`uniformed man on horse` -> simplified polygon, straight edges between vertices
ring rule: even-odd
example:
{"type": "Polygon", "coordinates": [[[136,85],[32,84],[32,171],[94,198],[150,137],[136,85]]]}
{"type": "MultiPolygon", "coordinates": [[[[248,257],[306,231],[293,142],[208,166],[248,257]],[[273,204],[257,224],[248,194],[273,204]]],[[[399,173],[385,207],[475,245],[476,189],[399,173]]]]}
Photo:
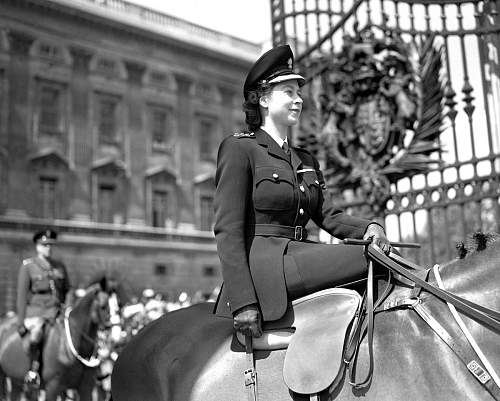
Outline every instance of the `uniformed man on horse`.
{"type": "Polygon", "coordinates": [[[30,368],[26,375],[25,380],[26,385],[31,388],[37,388],[40,384],[40,372],[41,351],[43,347],[43,338],[47,325],[52,325],[63,307],[70,285],[66,268],[63,263],[52,258],[53,248],[57,239],[57,232],[47,229],[34,233],[33,240],[36,250],[36,256],[24,259],[19,270],[17,289],[17,303],[18,333],[22,338],[27,340],[30,363],[30,368]]]}

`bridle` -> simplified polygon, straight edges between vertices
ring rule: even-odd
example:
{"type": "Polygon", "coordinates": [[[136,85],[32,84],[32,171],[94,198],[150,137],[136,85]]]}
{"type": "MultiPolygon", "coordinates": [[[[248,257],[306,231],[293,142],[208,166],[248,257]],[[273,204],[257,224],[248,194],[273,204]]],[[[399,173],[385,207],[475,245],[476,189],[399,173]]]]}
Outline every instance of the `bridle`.
{"type": "Polygon", "coordinates": [[[93,355],[97,353],[97,341],[89,336],[81,330],[79,334],[87,341],[93,343],[94,347],[93,354],[87,359],[79,354],[73,342],[71,332],[71,327],[69,319],[72,311],[72,307],[67,307],[65,311],[64,318],[64,327],[65,337],[70,351],[73,356],[81,363],[85,366],[90,368],[94,368],[98,366],[101,362],[99,358],[93,355]]]}
{"type": "MultiPolygon", "coordinates": [[[[65,311],[64,320],[64,330],[67,343],[70,351],[75,358],[85,366],[90,368],[94,368],[98,366],[101,362],[99,358],[93,355],[88,359],[86,359],[79,354],[74,345],[71,334],[71,330],[69,320],[70,315],[72,311],[72,307],[68,307],[65,311]]],[[[91,341],[96,344],[95,340],[94,340],[89,337],[86,341],[91,341]]],[[[96,347],[93,348],[96,349],[96,347]]]]}

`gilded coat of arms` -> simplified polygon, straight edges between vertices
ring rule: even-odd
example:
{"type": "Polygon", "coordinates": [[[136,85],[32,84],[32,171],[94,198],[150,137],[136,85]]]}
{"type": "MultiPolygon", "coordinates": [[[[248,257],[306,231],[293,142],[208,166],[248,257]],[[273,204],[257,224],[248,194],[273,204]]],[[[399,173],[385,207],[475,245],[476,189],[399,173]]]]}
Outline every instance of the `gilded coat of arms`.
{"type": "Polygon", "coordinates": [[[441,50],[432,37],[423,38],[416,44],[409,45],[393,32],[386,30],[376,37],[374,27],[366,27],[351,37],[346,36],[341,51],[330,56],[321,58],[316,65],[316,77],[313,82],[315,102],[319,111],[320,133],[317,137],[326,162],[325,176],[329,187],[340,192],[346,189],[354,190],[358,198],[362,199],[371,206],[373,212],[380,213],[390,195],[390,184],[403,177],[428,170],[429,166],[440,161],[434,156],[440,149],[439,136],[442,130],[444,92],[442,78],[441,50]]]}

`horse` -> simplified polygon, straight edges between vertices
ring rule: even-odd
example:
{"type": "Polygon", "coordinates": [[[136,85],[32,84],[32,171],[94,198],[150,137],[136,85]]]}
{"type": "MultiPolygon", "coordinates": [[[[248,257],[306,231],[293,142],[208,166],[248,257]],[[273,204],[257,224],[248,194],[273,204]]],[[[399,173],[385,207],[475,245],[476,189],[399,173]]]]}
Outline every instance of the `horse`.
{"type": "MultiPolygon", "coordinates": [[[[80,401],[91,401],[93,389],[96,381],[95,368],[99,361],[93,357],[98,329],[108,324],[109,317],[108,300],[108,294],[106,290],[106,278],[102,278],[99,282],[91,285],[87,290],[85,295],[77,301],[72,309],[68,307],[62,315],[58,316],[54,324],[46,326],[40,371],[41,381],[41,389],[45,390],[45,401],[55,401],[59,395],[64,398],[65,389],[77,389],[80,401]]],[[[10,379],[12,387],[10,397],[11,401],[19,400],[23,391],[23,379],[29,368],[29,359],[26,351],[26,339],[20,337],[16,330],[16,316],[0,320],[0,400],[7,400],[6,378],[10,379]]],[[[25,394],[26,397],[37,400],[38,394],[34,393],[25,394]]]]}
{"type": "MultiPolygon", "coordinates": [[[[284,384],[283,363],[287,349],[268,351],[253,351],[254,364],[257,375],[257,398],[249,397],[245,386],[244,372],[248,367],[245,349],[235,338],[231,319],[216,317],[211,312],[212,304],[197,304],[188,308],[168,313],[147,326],[135,336],[119,355],[112,374],[112,397],[114,401],[228,401],[251,399],[267,401],[310,400],[312,395],[294,393],[284,384]]],[[[375,312],[373,334],[373,374],[366,387],[348,385],[347,374],[341,372],[340,379],[315,395],[317,400],[364,400],[407,401],[492,400],[491,396],[455,353],[411,307],[379,309],[375,312]]],[[[456,295],[496,311],[500,310],[500,293],[498,287],[500,280],[500,241],[495,241],[484,250],[471,253],[464,259],[455,259],[437,267],[445,289],[456,295]]],[[[452,315],[446,302],[424,290],[412,301],[424,307],[450,333],[455,343],[467,347],[467,343],[452,315]]],[[[500,367],[500,353],[498,349],[500,333],[464,315],[466,325],[493,367],[500,367]]],[[[395,276],[388,288],[389,276],[385,274],[377,279],[375,290],[378,295],[387,294],[387,301],[412,293],[414,286],[403,277],[395,276]]],[[[360,342],[357,358],[347,367],[355,373],[353,380],[358,382],[370,371],[369,336],[364,336],[360,342]]],[[[435,286],[437,278],[430,273],[427,282],[435,286]]]]}

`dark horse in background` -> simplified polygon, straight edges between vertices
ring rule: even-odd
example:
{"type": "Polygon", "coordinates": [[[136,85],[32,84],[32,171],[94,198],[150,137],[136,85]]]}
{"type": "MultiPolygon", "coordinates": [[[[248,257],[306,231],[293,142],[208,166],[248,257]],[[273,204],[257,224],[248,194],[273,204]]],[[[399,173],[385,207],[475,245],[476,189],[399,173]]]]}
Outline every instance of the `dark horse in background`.
{"type": "MultiPolygon", "coordinates": [[[[43,348],[41,370],[42,388],[45,392],[45,401],[55,401],[59,395],[63,397],[65,389],[77,389],[80,401],[90,401],[96,380],[95,375],[95,368],[85,366],[78,358],[81,357],[84,362],[88,361],[95,351],[97,331],[109,322],[109,314],[107,282],[104,277],[97,282],[91,285],[84,296],[76,302],[73,309],[67,310],[65,316],[59,316],[54,325],[50,326],[46,331],[43,348]],[[67,338],[67,328],[71,336],[74,354],[67,338]]],[[[7,400],[6,377],[10,378],[12,385],[10,397],[12,401],[19,400],[22,392],[23,379],[29,367],[29,360],[24,348],[23,342],[16,330],[16,317],[11,317],[0,322],[0,400],[7,400]]],[[[27,397],[36,397],[35,393],[27,397]]]]}
{"type": "MultiPolygon", "coordinates": [[[[247,399],[243,373],[247,366],[244,349],[233,338],[232,320],[214,317],[211,313],[212,304],[198,304],[191,307],[169,313],[147,326],[132,339],[119,356],[112,375],[112,395],[114,401],[237,401],[247,399]]],[[[376,313],[373,338],[374,372],[369,386],[362,390],[349,386],[347,377],[319,393],[317,400],[361,400],[408,401],[427,400],[442,401],[489,400],[493,399],[456,355],[412,309],[395,309],[376,313]]],[[[496,311],[500,310],[500,241],[493,241],[485,250],[471,252],[467,257],[449,262],[439,268],[445,288],[454,294],[496,311]]],[[[282,369],[285,350],[272,351],[255,351],[254,355],[258,380],[259,401],[309,400],[309,396],[291,393],[284,383],[282,369]]],[[[463,316],[466,324],[494,368],[500,368],[500,333],[463,316]]],[[[429,292],[423,291],[420,296],[420,302],[453,336],[457,343],[467,343],[455,322],[446,303],[429,292]]],[[[368,370],[367,342],[366,335],[361,344],[355,372],[362,378],[368,370]]],[[[409,293],[414,286],[402,279],[396,281],[389,297],[409,293]]],[[[380,294],[385,284],[384,279],[379,279],[380,294]]],[[[431,274],[427,282],[436,284],[435,277],[431,274]]]]}

